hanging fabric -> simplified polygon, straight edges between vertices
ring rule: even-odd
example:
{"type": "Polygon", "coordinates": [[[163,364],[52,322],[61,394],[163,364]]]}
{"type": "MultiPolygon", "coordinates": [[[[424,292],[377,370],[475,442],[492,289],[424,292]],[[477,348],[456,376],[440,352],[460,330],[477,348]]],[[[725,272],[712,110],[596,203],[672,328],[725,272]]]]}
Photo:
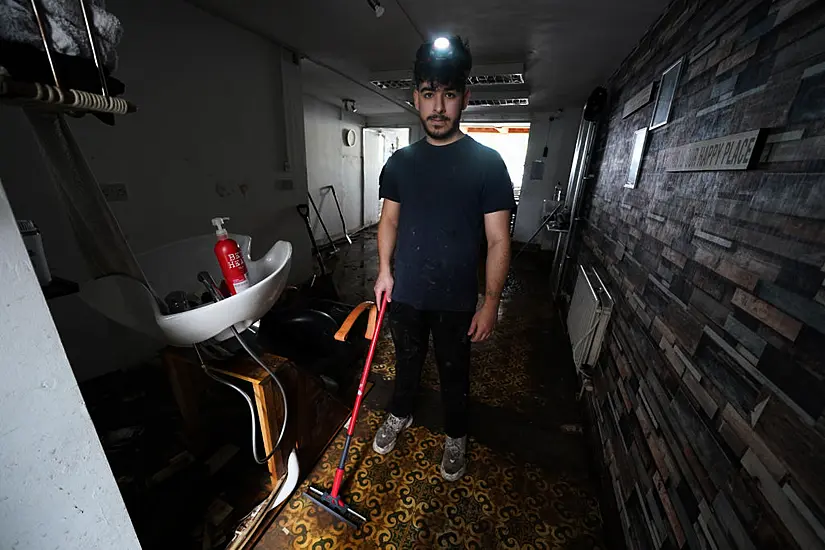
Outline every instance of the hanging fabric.
{"type": "Polygon", "coordinates": [[[146,279],[81,150],[62,115],[26,109],[25,112],[34,130],[53,182],[61,198],[80,248],[94,277],[117,273],[131,277],[148,284],[146,279]]]}

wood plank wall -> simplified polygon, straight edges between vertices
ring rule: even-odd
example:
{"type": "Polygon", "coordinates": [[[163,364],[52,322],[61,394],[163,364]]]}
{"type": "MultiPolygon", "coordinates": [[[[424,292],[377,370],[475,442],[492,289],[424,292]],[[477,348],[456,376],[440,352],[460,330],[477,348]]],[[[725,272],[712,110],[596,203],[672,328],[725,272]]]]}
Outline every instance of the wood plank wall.
{"type": "Polygon", "coordinates": [[[628,548],[755,549],[825,548],[825,207],[825,0],[677,0],[610,80],[611,105],[600,126],[591,166],[597,178],[586,198],[577,261],[593,263],[603,273],[617,302],[590,402],[628,548]],[[765,127],[768,137],[753,170],[666,173],[662,154],[668,148],[765,127]],[[650,124],[653,103],[622,119],[623,105],[682,55],[686,56],[669,124],[651,132],[636,190],[624,188],[635,130],[650,124]]]}

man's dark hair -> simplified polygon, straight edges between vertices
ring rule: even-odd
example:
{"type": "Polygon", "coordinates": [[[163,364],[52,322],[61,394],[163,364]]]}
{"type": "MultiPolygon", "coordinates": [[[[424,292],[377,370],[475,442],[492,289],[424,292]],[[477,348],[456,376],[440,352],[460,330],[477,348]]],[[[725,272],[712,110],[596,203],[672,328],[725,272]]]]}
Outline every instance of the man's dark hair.
{"type": "Polygon", "coordinates": [[[414,69],[414,83],[417,89],[423,82],[434,86],[439,84],[446,87],[458,90],[463,92],[466,87],[466,81],[472,67],[472,59],[467,42],[463,42],[459,36],[448,37],[451,46],[445,50],[436,49],[433,41],[423,44],[417,51],[414,69]]]}

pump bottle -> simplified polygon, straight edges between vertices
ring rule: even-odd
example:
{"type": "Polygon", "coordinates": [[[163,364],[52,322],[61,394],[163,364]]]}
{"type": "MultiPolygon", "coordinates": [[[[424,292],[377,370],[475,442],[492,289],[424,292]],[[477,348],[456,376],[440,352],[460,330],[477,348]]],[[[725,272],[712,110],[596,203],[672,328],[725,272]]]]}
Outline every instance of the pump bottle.
{"type": "Polygon", "coordinates": [[[224,222],[230,219],[227,217],[218,217],[211,220],[212,224],[216,227],[216,234],[218,241],[214,247],[214,251],[220,266],[222,274],[231,295],[234,295],[247,289],[250,285],[248,277],[247,268],[239,246],[236,241],[228,237],[228,232],[223,226],[224,222]]]}

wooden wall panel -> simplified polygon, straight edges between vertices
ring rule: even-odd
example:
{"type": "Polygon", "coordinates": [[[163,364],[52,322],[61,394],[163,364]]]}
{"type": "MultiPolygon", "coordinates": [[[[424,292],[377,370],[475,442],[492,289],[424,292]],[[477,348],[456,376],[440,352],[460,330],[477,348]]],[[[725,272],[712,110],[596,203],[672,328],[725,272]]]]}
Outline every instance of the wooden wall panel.
{"type": "Polygon", "coordinates": [[[611,103],[596,136],[591,171],[597,177],[585,196],[583,230],[577,237],[577,261],[596,265],[616,300],[592,398],[616,495],[627,543],[632,548],[825,549],[825,141],[825,2],[810,0],[677,0],[609,81],[611,103]],[[746,171],[666,173],[664,166],[666,149],[762,128],[766,143],[755,152],[758,162],[746,171]],[[650,123],[653,102],[623,119],[623,102],[661,76],[661,71],[682,56],[686,56],[669,124],[651,132],[636,190],[623,188],[634,131],[650,123]]]}

